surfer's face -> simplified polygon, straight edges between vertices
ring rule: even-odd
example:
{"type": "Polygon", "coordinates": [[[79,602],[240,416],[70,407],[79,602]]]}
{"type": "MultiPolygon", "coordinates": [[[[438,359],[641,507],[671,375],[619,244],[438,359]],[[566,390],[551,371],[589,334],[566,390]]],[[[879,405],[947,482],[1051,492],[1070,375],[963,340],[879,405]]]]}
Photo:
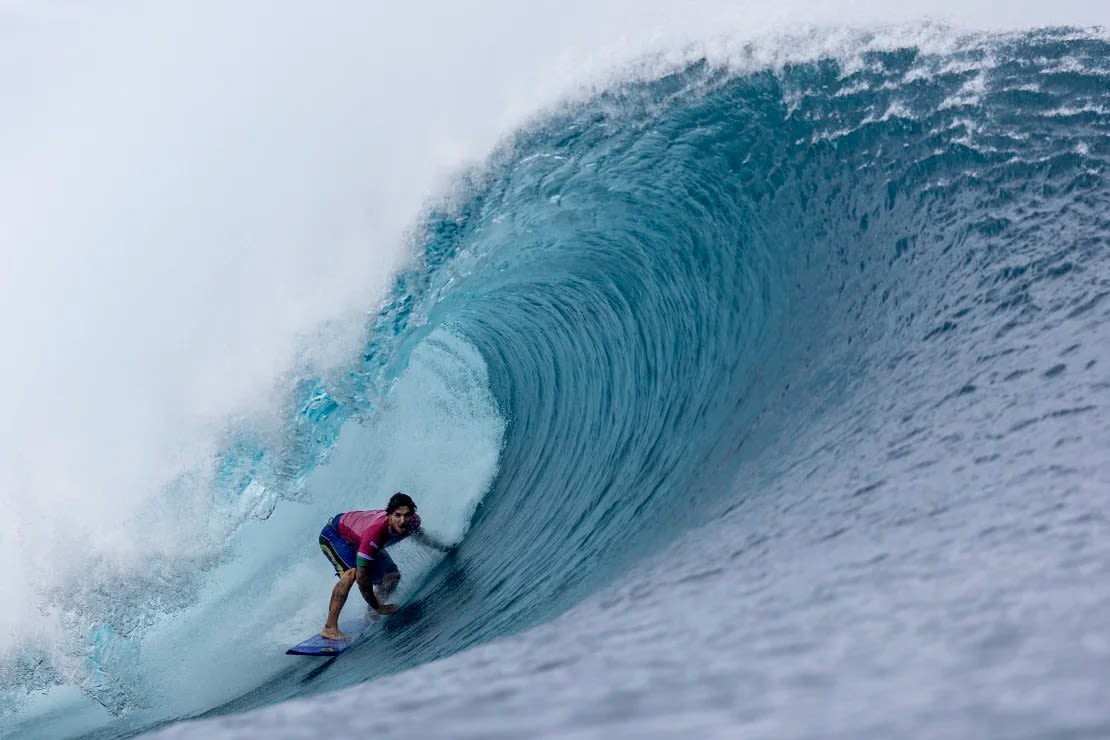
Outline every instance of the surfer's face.
{"type": "Polygon", "coordinates": [[[397,532],[404,533],[408,531],[409,522],[411,522],[412,512],[409,506],[398,506],[389,516],[390,526],[397,532]]]}

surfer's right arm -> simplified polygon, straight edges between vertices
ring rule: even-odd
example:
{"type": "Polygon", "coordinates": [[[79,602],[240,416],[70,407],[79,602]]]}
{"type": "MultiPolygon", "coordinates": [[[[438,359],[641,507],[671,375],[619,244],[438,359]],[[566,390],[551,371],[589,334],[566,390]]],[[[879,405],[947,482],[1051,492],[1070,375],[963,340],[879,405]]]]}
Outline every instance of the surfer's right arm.
{"type": "Polygon", "coordinates": [[[382,533],[382,527],[386,526],[384,522],[378,527],[368,527],[363,533],[357,549],[356,562],[356,582],[362,595],[370,607],[380,614],[386,615],[395,612],[397,607],[392,604],[381,604],[375,594],[372,579],[372,573],[375,559],[380,552],[380,546],[378,540],[382,533]]]}
{"type": "Polygon", "coordinates": [[[359,565],[356,569],[356,582],[363,597],[366,600],[370,607],[380,614],[386,615],[391,614],[396,611],[396,606],[392,604],[381,604],[375,595],[371,578],[371,567],[359,565]]]}

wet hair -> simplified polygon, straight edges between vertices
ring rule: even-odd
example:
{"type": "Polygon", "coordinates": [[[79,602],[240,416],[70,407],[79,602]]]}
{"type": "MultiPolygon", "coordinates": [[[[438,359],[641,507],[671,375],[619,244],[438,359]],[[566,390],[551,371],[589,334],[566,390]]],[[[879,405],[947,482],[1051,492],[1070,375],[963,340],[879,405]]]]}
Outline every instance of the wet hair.
{"type": "Polygon", "coordinates": [[[415,503],[409,495],[401,492],[397,492],[390,498],[386,508],[387,515],[391,515],[398,508],[402,506],[406,506],[410,508],[411,513],[415,513],[417,508],[415,503]]]}

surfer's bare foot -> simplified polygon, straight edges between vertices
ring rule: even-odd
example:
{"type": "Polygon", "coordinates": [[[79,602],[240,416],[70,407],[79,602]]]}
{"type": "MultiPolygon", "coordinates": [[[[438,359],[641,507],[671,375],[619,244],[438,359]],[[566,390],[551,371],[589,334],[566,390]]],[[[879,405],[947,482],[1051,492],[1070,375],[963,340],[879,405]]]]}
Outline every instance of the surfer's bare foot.
{"type": "Polygon", "coordinates": [[[320,633],[322,638],[333,640],[341,641],[349,639],[349,635],[340,631],[338,628],[330,628],[326,627],[320,633]]]}

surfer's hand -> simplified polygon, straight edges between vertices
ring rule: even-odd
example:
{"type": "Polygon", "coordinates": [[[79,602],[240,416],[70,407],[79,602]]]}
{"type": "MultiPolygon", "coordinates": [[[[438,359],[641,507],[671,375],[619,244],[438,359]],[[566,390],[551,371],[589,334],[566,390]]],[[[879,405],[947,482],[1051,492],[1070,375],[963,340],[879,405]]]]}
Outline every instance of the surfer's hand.
{"type": "Polygon", "coordinates": [[[398,607],[394,604],[381,604],[375,608],[376,612],[383,615],[388,615],[392,614],[396,611],[398,607]]]}

